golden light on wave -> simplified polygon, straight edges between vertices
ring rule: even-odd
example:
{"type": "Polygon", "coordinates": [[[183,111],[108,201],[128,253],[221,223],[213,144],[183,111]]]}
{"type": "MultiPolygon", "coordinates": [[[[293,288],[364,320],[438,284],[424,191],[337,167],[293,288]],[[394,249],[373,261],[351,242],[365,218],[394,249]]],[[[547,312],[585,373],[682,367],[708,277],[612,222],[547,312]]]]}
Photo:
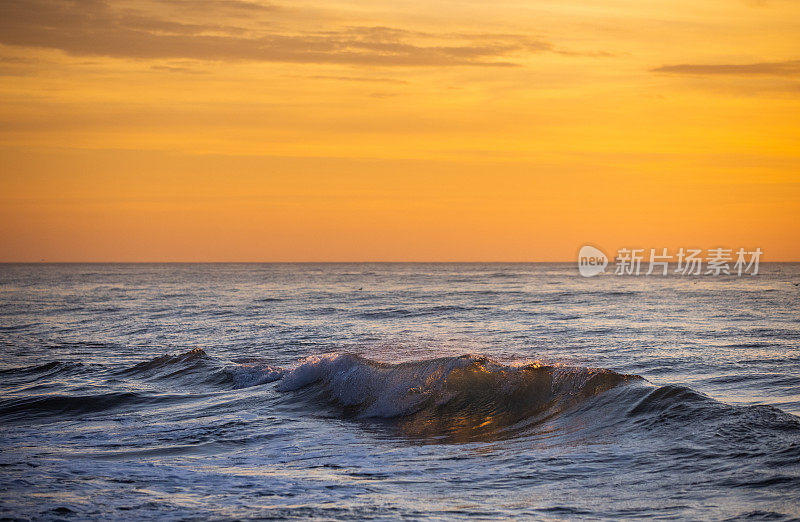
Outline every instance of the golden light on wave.
{"type": "Polygon", "coordinates": [[[579,370],[567,367],[545,366],[537,361],[526,365],[500,366],[487,359],[473,358],[468,366],[452,369],[444,378],[440,373],[434,381],[444,380],[444,387],[435,397],[425,400],[422,407],[409,415],[395,419],[397,432],[418,442],[449,443],[490,442],[512,438],[524,434],[546,439],[548,434],[558,430],[571,431],[571,418],[560,418],[559,414],[581,402],[592,398],[625,382],[638,381],[639,377],[619,374],[605,370],[579,370]]]}

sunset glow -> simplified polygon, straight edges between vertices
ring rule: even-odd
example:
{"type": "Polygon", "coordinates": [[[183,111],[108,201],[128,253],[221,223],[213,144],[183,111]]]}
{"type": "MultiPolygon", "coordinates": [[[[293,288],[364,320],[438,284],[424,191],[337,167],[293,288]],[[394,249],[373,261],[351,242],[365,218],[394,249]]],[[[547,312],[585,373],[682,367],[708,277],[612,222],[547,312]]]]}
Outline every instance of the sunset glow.
{"type": "Polygon", "coordinates": [[[565,1],[523,2],[323,1],[274,3],[239,0],[175,0],[134,2],[11,0],[0,7],[0,261],[572,261],[581,244],[592,243],[612,251],[618,247],[761,247],[766,261],[800,261],[800,4],[783,0],[613,2],[565,1]]]}

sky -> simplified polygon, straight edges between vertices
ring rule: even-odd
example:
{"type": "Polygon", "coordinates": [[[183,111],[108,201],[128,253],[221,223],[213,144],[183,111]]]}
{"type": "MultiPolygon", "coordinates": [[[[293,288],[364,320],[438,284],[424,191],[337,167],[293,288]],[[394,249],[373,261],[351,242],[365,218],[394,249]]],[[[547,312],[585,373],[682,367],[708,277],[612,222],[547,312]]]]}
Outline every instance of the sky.
{"type": "Polygon", "coordinates": [[[762,248],[764,261],[800,261],[800,5],[794,0],[499,0],[391,0],[275,0],[3,0],[0,4],[0,261],[572,261],[585,243],[613,252],[619,248],[762,248]]]}

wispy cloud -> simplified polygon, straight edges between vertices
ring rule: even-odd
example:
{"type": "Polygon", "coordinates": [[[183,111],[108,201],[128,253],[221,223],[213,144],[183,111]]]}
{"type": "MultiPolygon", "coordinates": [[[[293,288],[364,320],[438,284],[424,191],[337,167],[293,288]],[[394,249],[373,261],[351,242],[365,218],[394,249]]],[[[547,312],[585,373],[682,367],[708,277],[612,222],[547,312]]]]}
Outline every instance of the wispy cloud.
{"type": "Polygon", "coordinates": [[[239,12],[240,13],[265,12],[278,10],[280,8],[275,5],[243,0],[162,0],[167,4],[174,5],[181,8],[196,9],[201,9],[205,11],[227,11],[233,13],[239,12]]]}
{"type": "Polygon", "coordinates": [[[306,77],[311,79],[328,80],[341,81],[354,82],[377,83],[408,84],[407,81],[397,79],[377,77],[376,78],[364,77],[343,76],[325,75],[314,75],[306,77]]]}
{"type": "MultiPolygon", "coordinates": [[[[553,48],[549,43],[517,35],[442,35],[413,32],[391,27],[349,27],[325,32],[281,31],[265,32],[263,24],[255,26],[215,23],[192,23],[172,20],[155,11],[117,7],[101,0],[6,0],[0,4],[0,42],[4,45],[57,49],[75,55],[146,59],[246,60],[273,62],[352,64],[390,66],[450,66],[454,65],[505,66],[516,65],[511,57],[517,53],[549,51],[553,48]]],[[[244,19],[251,10],[278,8],[239,0],[211,0],[207,8],[238,10],[244,19]]],[[[170,0],[179,4],[196,0],[170,0]]]]}
{"type": "Polygon", "coordinates": [[[684,64],[663,66],[651,70],[653,72],[692,75],[728,75],[751,76],[780,76],[789,77],[800,76],[800,60],[790,60],[792,61],[772,62],[761,62],[745,64],[684,64]]]}
{"type": "Polygon", "coordinates": [[[161,72],[176,73],[201,74],[204,72],[193,68],[181,66],[161,65],[154,65],[149,68],[155,71],[161,72]]]}

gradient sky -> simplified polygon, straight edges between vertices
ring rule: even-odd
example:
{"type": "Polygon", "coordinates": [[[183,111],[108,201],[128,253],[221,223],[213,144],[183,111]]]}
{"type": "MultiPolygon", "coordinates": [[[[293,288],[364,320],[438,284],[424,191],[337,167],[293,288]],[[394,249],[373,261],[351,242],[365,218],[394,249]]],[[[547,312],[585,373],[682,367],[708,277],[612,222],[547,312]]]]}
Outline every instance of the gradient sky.
{"type": "Polygon", "coordinates": [[[377,0],[278,2],[231,0],[102,1],[3,0],[0,4],[0,261],[570,261],[587,242],[611,251],[621,247],[761,247],[765,261],[800,260],[800,4],[793,0],[611,0],[461,1],[377,0]]]}

